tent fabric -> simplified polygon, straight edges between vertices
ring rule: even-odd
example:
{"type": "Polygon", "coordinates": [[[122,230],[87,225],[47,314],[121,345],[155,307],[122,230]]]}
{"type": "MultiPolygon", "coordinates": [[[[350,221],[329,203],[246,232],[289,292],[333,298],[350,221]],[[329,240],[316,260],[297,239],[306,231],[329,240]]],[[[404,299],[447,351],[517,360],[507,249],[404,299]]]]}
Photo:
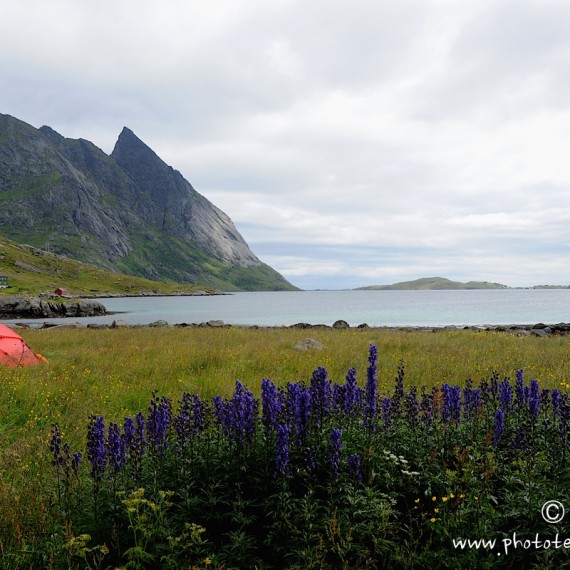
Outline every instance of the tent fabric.
{"type": "Polygon", "coordinates": [[[0,324],[0,365],[12,367],[36,365],[45,361],[45,358],[39,357],[29,347],[21,336],[7,326],[0,324]]]}

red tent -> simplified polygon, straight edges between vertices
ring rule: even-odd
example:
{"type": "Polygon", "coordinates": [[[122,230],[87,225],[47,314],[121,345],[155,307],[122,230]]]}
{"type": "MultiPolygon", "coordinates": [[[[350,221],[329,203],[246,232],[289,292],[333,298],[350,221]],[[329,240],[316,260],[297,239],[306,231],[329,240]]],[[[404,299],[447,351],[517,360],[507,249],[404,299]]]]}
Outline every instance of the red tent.
{"type": "Polygon", "coordinates": [[[35,365],[46,361],[43,356],[34,354],[21,336],[7,326],[0,324],[0,365],[11,367],[35,365]]]}

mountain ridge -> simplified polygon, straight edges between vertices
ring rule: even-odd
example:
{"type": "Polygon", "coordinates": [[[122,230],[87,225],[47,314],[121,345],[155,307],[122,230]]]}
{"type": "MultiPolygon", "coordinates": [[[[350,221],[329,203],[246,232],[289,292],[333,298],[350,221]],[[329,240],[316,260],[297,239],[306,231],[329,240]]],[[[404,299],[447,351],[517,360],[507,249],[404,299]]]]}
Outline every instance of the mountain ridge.
{"type": "Polygon", "coordinates": [[[286,279],[255,256],[229,217],[195,190],[181,174],[168,165],[127,127],[123,129],[110,156],[86,139],[67,139],[46,125],[38,129],[11,116],[0,113],[0,234],[14,241],[63,255],[110,270],[147,278],[202,285],[222,290],[281,290],[296,289],[286,279]]]}

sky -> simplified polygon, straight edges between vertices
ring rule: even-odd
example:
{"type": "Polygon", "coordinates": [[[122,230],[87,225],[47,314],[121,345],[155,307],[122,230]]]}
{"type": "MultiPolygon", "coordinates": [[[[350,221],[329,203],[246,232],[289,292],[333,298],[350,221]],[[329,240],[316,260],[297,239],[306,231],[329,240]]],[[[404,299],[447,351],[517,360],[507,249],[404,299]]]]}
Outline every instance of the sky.
{"type": "Polygon", "coordinates": [[[570,2],[563,0],[186,0],[1,0],[0,5],[0,110],[38,128],[46,124],[68,138],[85,138],[109,154],[125,125],[169,164],[181,172],[194,188],[229,215],[256,255],[302,289],[338,289],[390,283],[430,276],[499,282],[512,287],[570,283],[570,2]]]}

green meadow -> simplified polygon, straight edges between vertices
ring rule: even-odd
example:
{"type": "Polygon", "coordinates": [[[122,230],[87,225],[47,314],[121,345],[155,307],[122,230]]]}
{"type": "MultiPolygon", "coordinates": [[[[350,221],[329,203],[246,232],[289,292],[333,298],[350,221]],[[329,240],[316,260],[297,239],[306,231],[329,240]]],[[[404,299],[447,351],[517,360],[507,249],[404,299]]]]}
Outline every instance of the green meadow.
{"type": "Polygon", "coordinates": [[[117,422],[147,409],[152,392],[177,402],[184,391],[197,394],[205,401],[217,396],[231,398],[237,379],[259,398],[263,378],[269,379],[278,387],[291,382],[310,382],[312,372],[319,366],[326,368],[330,379],[342,384],[349,368],[356,368],[358,385],[365,387],[368,348],[372,344],[378,347],[378,394],[390,395],[399,366],[404,363],[406,386],[430,387],[445,384],[464,386],[467,381],[479,382],[497,372],[500,379],[514,378],[517,370],[524,369],[525,379],[539,379],[541,387],[567,392],[570,385],[570,336],[521,337],[499,332],[451,331],[428,332],[373,329],[317,330],[238,328],[159,328],[28,330],[19,331],[31,347],[49,360],[45,365],[24,369],[0,369],[0,561],[6,567],[25,567],[25,550],[34,550],[50,531],[50,511],[54,508],[55,494],[49,446],[52,425],[57,422],[64,438],[75,449],[85,449],[86,426],[90,415],[103,416],[117,422]],[[294,344],[309,337],[323,344],[325,349],[303,351],[296,349],[294,344]]]}

